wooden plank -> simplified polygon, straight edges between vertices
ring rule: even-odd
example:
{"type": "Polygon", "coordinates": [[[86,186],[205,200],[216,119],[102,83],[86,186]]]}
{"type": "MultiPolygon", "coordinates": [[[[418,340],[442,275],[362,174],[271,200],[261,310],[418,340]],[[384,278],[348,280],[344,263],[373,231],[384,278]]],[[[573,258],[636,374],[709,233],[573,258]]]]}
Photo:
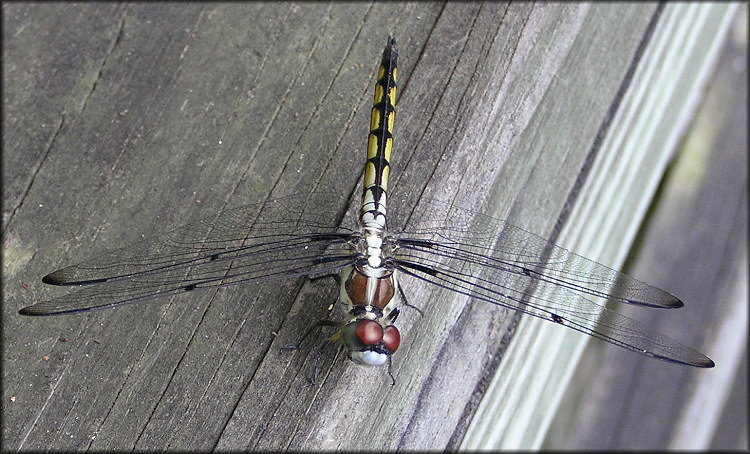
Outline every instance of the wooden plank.
{"type": "MultiPolygon", "coordinates": [[[[571,215],[571,220],[560,238],[573,249],[608,264],[618,265],[624,258],[649,201],[699,98],[732,13],[732,8],[725,5],[714,8],[670,5],[659,18],[651,40],[644,49],[644,54],[602,147],[603,154],[593,165],[591,174],[571,215]]],[[[570,394],[578,396],[585,390],[578,383],[586,381],[581,378],[570,380],[576,361],[588,339],[533,320],[524,320],[488,391],[501,397],[496,402],[485,398],[463,447],[481,447],[535,449],[540,447],[560,400],[570,394]]],[[[598,401],[600,411],[606,412],[609,432],[618,431],[621,416],[608,405],[609,399],[630,404],[638,397],[649,395],[652,402],[665,392],[658,386],[663,381],[650,379],[659,371],[663,374],[669,371],[681,376],[710,377],[712,371],[699,371],[647,360],[649,373],[638,367],[627,367],[620,361],[603,364],[595,361],[590,367],[609,369],[625,382],[638,380],[642,385],[652,384],[652,390],[612,388],[605,402],[598,401]]],[[[701,310],[706,310],[711,299],[691,298],[692,292],[686,292],[684,297],[690,308],[674,313],[653,313],[647,323],[652,326],[658,316],[666,328],[658,329],[702,350],[701,345],[711,328],[695,321],[684,323],[690,330],[667,322],[691,315],[698,319],[701,310]]],[[[633,431],[643,435],[650,431],[642,424],[645,413],[664,423],[651,425],[649,429],[674,424],[680,413],[695,396],[689,386],[671,387],[673,405],[664,405],[633,416],[633,431]]],[[[620,438],[621,445],[596,445],[596,447],[659,447],[637,444],[635,433],[620,438]]],[[[566,426],[565,434],[582,434],[589,425],[596,426],[596,422],[578,419],[576,426],[566,426]]],[[[650,315],[641,308],[620,308],[622,312],[642,321],[650,315]]],[[[641,364],[641,358],[634,356],[627,363],[641,364]]],[[[560,422],[570,417],[570,411],[557,417],[560,422]]],[[[590,433],[600,436],[606,432],[601,428],[590,433]]],[[[653,257],[654,266],[660,269],[659,257],[653,257]]],[[[666,283],[661,286],[683,296],[666,283]]],[[[652,276],[654,271],[634,275],[652,276]]],[[[580,446],[572,441],[567,448],[580,446]]],[[[550,441],[549,447],[560,446],[550,441]]]]}
{"type": "Polygon", "coordinates": [[[20,307],[64,292],[39,284],[40,276],[118,243],[132,241],[226,208],[298,192],[327,188],[331,213],[343,210],[358,198],[364,143],[378,58],[389,32],[398,38],[400,79],[391,206],[428,208],[438,198],[498,216],[539,234],[548,235],[583,165],[655,6],[483,4],[299,4],[199,5],[139,4],[102,10],[102,5],[4,4],[4,81],[22,81],[6,85],[4,173],[14,177],[4,193],[4,443],[11,449],[349,449],[442,448],[460,440],[465,409],[485,371],[493,368],[511,317],[499,308],[483,306],[404,280],[410,301],[424,310],[424,317],[406,309],[400,319],[404,342],[394,359],[395,388],[383,370],[357,366],[334,354],[323,357],[317,388],[299,389],[307,380],[320,336],[293,354],[279,354],[279,347],[295,342],[310,323],[327,315],[326,306],[335,299],[336,287],[326,280],[221,289],[217,292],[75,316],[31,320],[15,314],[20,307]]]}
{"type": "MultiPolygon", "coordinates": [[[[630,266],[633,272],[650,276],[657,284],[685,296],[686,307],[673,317],[660,318],[654,325],[663,331],[681,333],[712,356],[718,366],[714,370],[690,372],[677,368],[665,368],[591,343],[587,348],[545,442],[548,446],[599,449],[747,449],[747,400],[740,397],[746,388],[747,304],[747,68],[746,10],[729,7],[704,15],[704,25],[693,22],[692,32],[703,34],[696,44],[717,47],[716,70],[700,93],[704,98],[664,182],[659,197],[630,266]],[[725,39],[721,29],[731,25],[725,39]],[[713,43],[709,31],[716,32],[713,43]]],[[[680,90],[681,97],[690,91],[680,90]]]]}

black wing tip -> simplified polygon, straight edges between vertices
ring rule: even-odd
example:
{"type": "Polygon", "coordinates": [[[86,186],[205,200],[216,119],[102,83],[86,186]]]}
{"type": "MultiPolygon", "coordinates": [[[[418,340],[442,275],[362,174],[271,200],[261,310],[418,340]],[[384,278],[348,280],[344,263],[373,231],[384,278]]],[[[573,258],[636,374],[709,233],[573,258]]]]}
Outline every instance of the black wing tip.
{"type": "Polygon", "coordinates": [[[683,301],[676,297],[670,294],[671,298],[672,299],[665,301],[665,306],[669,308],[680,308],[684,306],[684,305],[683,301]]]}
{"type": "Polygon", "coordinates": [[[684,307],[683,301],[676,297],[670,294],[665,294],[669,296],[663,296],[657,299],[648,300],[644,299],[645,300],[627,298],[618,300],[620,301],[635,305],[648,307],[659,308],[674,309],[684,307]]]}
{"type": "Polygon", "coordinates": [[[33,305],[21,309],[17,312],[21,315],[28,316],[35,316],[50,315],[50,313],[40,308],[39,305],[33,305]]]}
{"type": "Polygon", "coordinates": [[[715,362],[708,357],[704,355],[700,354],[701,356],[700,358],[688,361],[678,363],[681,364],[699,368],[711,368],[715,367],[715,362]]]}
{"type": "Polygon", "coordinates": [[[43,277],[42,280],[43,283],[51,285],[63,285],[70,284],[74,280],[76,273],[76,267],[72,266],[57,270],[43,277]]]}
{"type": "Polygon", "coordinates": [[[697,361],[694,365],[696,366],[694,367],[705,368],[711,368],[715,367],[715,365],[714,361],[710,358],[706,356],[699,361],[697,361]]]}
{"type": "Polygon", "coordinates": [[[713,360],[704,354],[688,348],[690,354],[686,355],[681,355],[676,357],[672,356],[650,353],[643,351],[641,353],[654,358],[676,364],[700,368],[712,368],[716,366],[713,360]]]}
{"type": "Polygon", "coordinates": [[[49,274],[43,277],[42,280],[43,283],[51,285],[61,285],[65,283],[65,281],[60,274],[61,270],[49,274]]]}
{"type": "Polygon", "coordinates": [[[18,313],[25,316],[53,316],[78,313],[102,307],[107,307],[106,305],[89,307],[73,308],[64,305],[60,305],[50,301],[45,301],[20,309],[18,313]]]}
{"type": "Polygon", "coordinates": [[[84,280],[76,279],[77,271],[77,267],[69,267],[58,270],[43,277],[42,282],[46,284],[61,286],[84,285],[106,282],[114,278],[108,278],[88,279],[84,280]]]}

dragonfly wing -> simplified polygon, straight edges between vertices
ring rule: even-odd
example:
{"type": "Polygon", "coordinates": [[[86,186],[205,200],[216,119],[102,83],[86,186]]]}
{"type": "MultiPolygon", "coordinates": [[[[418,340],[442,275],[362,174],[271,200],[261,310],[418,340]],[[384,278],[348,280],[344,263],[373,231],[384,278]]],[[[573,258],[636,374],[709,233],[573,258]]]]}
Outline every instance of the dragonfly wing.
{"type": "Polygon", "coordinates": [[[423,214],[415,217],[409,229],[401,233],[401,237],[419,240],[433,240],[443,245],[440,254],[446,254],[466,262],[478,261],[484,266],[514,275],[534,275],[538,281],[568,288],[574,291],[598,297],[611,299],[630,304],[669,308],[683,307],[682,301],[669,293],[560,247],[543,238],[504,221],[461,208],[451,207],[444,213],[423,214]]]}
{"type": "Polygon", "coordinates": [[[500,220],[454,209],[454,217],[437,228],[432,221],[420,219],[409,230],[398,235],[396,249],[393,255],[394,262],[401,272],[476,299],[516,310],[560,324],[638,353],[669,361],[701,367],[712,367],[713,363],[708,357],[641,324],[584,297],[588,295],[630,303],[656,307],[680,307],[683,303],[668,293],[559,247],[540,237],[500,220]]]}
{"type": "Polygon", "coordinates": [[[44,282],[56,285],[89,285],[73,293],[22,309],[21,313],[27,315],[58,314],[144,301],[203,288],[212,288],[242,283],[267,281],[297,276],[326,274],[331,273],[351,263],[353,259],[347,242],[351,231],[343,228],[331,227],[332,222],[323,215],[308,210],[310,196],[296,196],[260,204],[248,205],[225,211],[216,216],[202,219],[159,236],[107,251],[85,262],[59,270],[46,276],[44,282]]]}

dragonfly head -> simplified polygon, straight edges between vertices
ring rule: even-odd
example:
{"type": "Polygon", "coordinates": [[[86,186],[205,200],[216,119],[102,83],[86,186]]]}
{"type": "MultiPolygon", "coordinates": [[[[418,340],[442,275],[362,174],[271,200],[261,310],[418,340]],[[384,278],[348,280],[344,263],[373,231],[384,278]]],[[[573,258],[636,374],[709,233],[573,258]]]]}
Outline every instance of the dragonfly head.
{"type": "Polygon", "coordinates": [[[349,358],[359,364],[376,366],[383,365],[398,348],[400,341],[400,333],[394,325],[388,324],[384,326],[377,321],[369,318],[361,318],[353,320],[340,329],[340,340],[347,350],[349,358]]]}

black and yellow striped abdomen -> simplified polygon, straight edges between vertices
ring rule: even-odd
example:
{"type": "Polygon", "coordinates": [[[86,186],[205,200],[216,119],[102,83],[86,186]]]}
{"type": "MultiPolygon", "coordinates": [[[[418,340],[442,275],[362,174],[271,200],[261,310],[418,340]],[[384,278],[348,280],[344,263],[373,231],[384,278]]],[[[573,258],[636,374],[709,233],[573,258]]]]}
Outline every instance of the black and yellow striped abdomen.
{"type": "Polygon", "coordinates": [[[367,147],[367,160],[360,218],[363,225],[377,230],[385,229],[386,197],[387,187],[390,170],[390,160],[393,138],[392,134],[395,114],[397,63],[398,53],[395,40],[389,36],[382,58],[375,90],[374,104],[372,109],[370,130],[367,147]]]}

